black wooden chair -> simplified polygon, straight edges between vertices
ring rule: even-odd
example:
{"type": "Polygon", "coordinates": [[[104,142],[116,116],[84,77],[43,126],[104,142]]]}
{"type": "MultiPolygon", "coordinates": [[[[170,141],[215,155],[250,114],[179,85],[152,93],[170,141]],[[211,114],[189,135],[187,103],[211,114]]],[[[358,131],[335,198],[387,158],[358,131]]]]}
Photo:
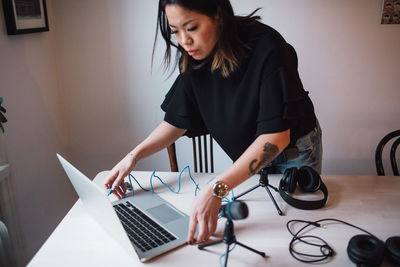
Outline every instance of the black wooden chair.
{"type": "Polygon", "coordinates": [[[377,146],[375,153],[375,161],[376,165],[377,175],[384,176],[385,174],[382,159],[382,155],[384,147],[388,142],[394,138],[398,137],[393,143],[390,150],[390,160],[393,173],[395,176],[399,176],[399,171],[397,166],[396,157],[396,152],[398,145],[399,147],[400,141],[400,130],[396,130],[396,131],[391,132],[384,136],[377,146]]]}
{"type": "MultiPolygon", "coordinates": [[[[201,135],[189,137],[192,139],[193,149],[193,154],[194,172],[214,173],[214,168],[213,145],[213,138],[208,134],[201,135]]],[[[167,147],[170,163],[170,167],[172,172],[178,172],[179,170],[177,160],[176,152],[175,143],[174,143],[167,147]]]]}

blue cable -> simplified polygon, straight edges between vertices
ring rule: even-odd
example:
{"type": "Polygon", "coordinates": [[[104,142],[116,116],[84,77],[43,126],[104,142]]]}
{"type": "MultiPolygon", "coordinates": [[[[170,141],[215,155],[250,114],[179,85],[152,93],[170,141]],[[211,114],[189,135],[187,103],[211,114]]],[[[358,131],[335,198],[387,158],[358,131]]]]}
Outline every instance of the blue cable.
{"type": "MultiPolygon", "coordinates": [[[[132,183],[131,178],[135,179],[134,180],[139,186],[142,190],[146,191],[150,191],[154,193],[153,181],[153,177],[157,178],[160,182],[168,188],[172,193],[179,194],[181,189],[181,177],[183,172],[187,169],[190,178],[195,185],[195,197],[197,194],[198,189],[199,191],[199,187],[198,185],[193,178],[191,174],[190,168],[191,167],[187,166],[183,169],[182,169],[179,175],[178,180],[178,189],[179,190],[175,191],[166,183],[158,176],[155,174],[156,170],[155,171],[154,169],[150,177],[150,185],[151,189],[145,189],[132,174],[129,174],[128,178],[129,178],[130,187],[132,192],[132,196],[134,196],[134,192],[132,183]]],[[[228,203],[235,200],[234,192],[235,191],[231,190],[231,194],[232,196],[230,200],[227,196],[222,200],[222,202],[226,202],[228,203]]],[[[125,197],[126,195],[124,191],[125,197]]]]}
{"type": "Polygon", "coordinates": [[[132,196],[134,196],[134,190],[132,185],[131,176],[134,180],[139,186],[142,190],[147,191],[151,191],[148,189],[143,188],[136,178],[131,174],[128,175],[130,176],[128,176],[131,189],[132,193],[132,196]]]}
{"type": "Polygon", "coordinates": [[[179,179],[180,181],[180,177],[184,170],[187,169],[188,169],[188,173],[190,178],[195,185],[196,187],[195,192],[195,196],[197,195],[197,191],[199,188],[198,184],[196,183],[191,174],[189,166],[187,166],[180,172],[179,179]]]}
{"type": "Polygon", "coordinates": [[[227,197],[226,197],[221,201],[223,202],[227,202],[228,203],[235,200],[234,193],[234,192],[232,189],[231,192],[232,198],[230,199],[227,197]]]}
{"type": "MultiPolygon", "coordinates": [[[[155,174],[156,170],[153,170],[153,171],[150,177],[150,185],[151,189],[146,189],[144,188],[132,174],[129,174],[128,179],[129,177],[129,182],[132,193],[132,196],[134,196],[134,192],[132,183],[131,179],[132,177],[137,184],[138,184],[141,189],[145,191],[149,191],[151,190],[152,193],[154,193],[154,189],[152,179],[154,177],[156,178],[172,192],[176,194],[179,194],[181,187],[181,176],[183,172],[187,169],[190,178],[195,185],[195,197],[197,194],[198,189],[199,191],[199,187],[198,185],[193,178],[190,171],[190,167],[186,166],[180,173],[178,179],[178,189],[179,190],[175,191],[166,183],[158,176],[155,174]]],[[[228,203],[235,200],[234,192],[235,191],[231,190],[231,194],[232,196],[230,200],[227,196],[222,200],[222,202],[226,202],[228,203]]],[[[126,195],[124,191],[123,191],[125,195],[126,198],[126,195]]]]}
{"type": "Polygon", "coordinates": [[[197,190],[199,189],[198,185],[193,178],[191,174],[189,166],[187,166],[180,172],[178,180],[178,189],[179,190],[175,191],[166,183],[159,177],[154,173],[156,172],[155,170],[153,171],[151,176],[150,177],[150,184],[151,190],[154,194],[153,179],[153,177],[157,178],[160,182],[168,188],[171,192],[175,194],[179,194],[181,187],[181,176],[183,172],[187,169],[190,178],[195,185],[196,189],[195,190],[195,197],[197,194],[197,190]]]}
{"type": "Polygon", "coordinates": [[[152,178],[154,177],[156,178],[172,192],[176,194],[178,194],[180,190],[180,180],[179,183],[179,188],[177,192],[176,192],[166,183],[159,177],[156,175],[155,174],[155,169],[152,173],[151,177],[150,178],[150,185],[152,193],[154,193],[154,188],[152,182],[152,178]]]}
{"type": "MultiPolygon", "coordinates": [[[[150,191],[154,194],[154,189],[152,179],[154,177],[156,178],[172,192],[176,194],[179,194],[181,187],[181,176],[183,172],[187,169],[190,178],[195,185],[196,187],[195,192],[195,196],[197,195],[197,191],[199,188],[198,184],[196,183],[191,174],[189,166],[187,166],[180,172],[178,180],[178,189],[179,190],[175,191],[166,183],[158,176],[155,174],[155,170],[153,171],[150,177],[150,185],[151,189],[145,189],[132,174],[128,175],[130,187],[132,192],[132,196],[134,196],[134,191],[131,179],[132,177],[134,180],[139,186],[142,190],[146,191],[150,191]]],[[[123,191],[125,195],[126,196],[125,192],[123,191]]]]}
{"type": "MultiPolygon", "coordinates": [[[[224,254],[220,255],[219,259],[219,263],[221,267],[225,265],[222,263],[222,260],[225,256],[226,258],[226,253],[222,253],[224,254]]],[[[236,243],[234,243],[233,247],[229,249],[229,253],[230,252],[236,247],[236,243]]]]}
{"type": "Polygon", "coordinates": [[[232,196],[231,201],[235,201],[235,198],[233,190],[231,190],[231,192],[232,196]]]}
{"type": "Polygon", "coordinates": [[[143,188],[136,178],[131,174],[129,174],[129,179],[131,184],[131,188],[133,191],[132,183],[131,182],[131,178],[130,180],[131,176],[136,182],[142,190],[147,191],[151,191],[148,189],[143,188]]]}

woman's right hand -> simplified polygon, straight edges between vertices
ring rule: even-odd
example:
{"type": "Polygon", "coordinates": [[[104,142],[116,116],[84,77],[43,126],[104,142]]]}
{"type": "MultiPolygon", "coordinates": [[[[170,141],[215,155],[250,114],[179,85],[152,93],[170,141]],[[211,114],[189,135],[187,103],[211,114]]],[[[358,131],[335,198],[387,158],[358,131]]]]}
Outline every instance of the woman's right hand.
{"type": "Polygon", "coordinates": [[[135,168],[136,162],[136,157],[130,153],[124,157],[121,161],[112,168],[104,182],[104,188],[108,193],[110,189],[113,189],[113,193],[119,200],[125,197],[124,193],[119,186],[121,186],[126,193],[126,188],[124,182],[124,178],[129,175],[130,172],[135,168]]]}

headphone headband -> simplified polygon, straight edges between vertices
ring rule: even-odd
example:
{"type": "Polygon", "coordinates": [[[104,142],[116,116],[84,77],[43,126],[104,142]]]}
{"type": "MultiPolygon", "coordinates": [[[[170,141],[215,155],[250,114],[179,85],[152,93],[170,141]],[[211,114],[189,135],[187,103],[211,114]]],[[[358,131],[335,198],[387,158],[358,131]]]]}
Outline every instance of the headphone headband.
{"type": "Polygon", "coordinates": [[[287,183],[286,179],[281,179],[279,186],[279,194],[281,195],[282,199],[286,201],[287,203],[296,208],[306,210],[312,210],[321,208],[326,204],[328,196],[328,190],[326,186],[321,179],[318,173],[317,175],[316,173],[317,177],[313,177],[313,179],[319,179],[318,184],[319,182],[319,185],[315,191],[320,190],[323,192],[324,198],[320,200],[307,201],[305,200],[295,199],[285,192],[286,188],[285,183],[287,183]]]}

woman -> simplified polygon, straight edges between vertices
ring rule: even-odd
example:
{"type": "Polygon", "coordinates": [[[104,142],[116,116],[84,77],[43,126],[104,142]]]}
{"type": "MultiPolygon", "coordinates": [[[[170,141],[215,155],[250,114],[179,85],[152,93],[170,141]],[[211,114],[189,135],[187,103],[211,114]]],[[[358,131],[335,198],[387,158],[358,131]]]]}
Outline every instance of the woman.
{"type": "Polygon", "coordinates": [[[282,172],[288,167],[308,165],[320,172],[321,166],[321,134],[310,98],[302,86],[297,69],[297,58],[295,50],[288,44],[279,33],[258,21],[259,17],[252,14],[245,17],[235,16],[229,0],[159,0],[158,26],[167,46],[164,59],[165,66],[169,68],[171,61],[171,46],[176,47],[179,60],[180,73],[161,106],[165,113],[164,121],[141,143],[136,147],[113,168],[104,183],[105,189],[115,188],[114,193],[119,199],[125,195],[118,186],[123,184],[123,180],[134,168],[137,161],[165,148],[183,135],[209,132],[235,163],[217,177],[215,183],[203,187],[193,202],[189,226],[188,243],[207,241],[216,230],[218,213],[222,198],[232,189],[267,166],[276,168],[276,172],[282,172]],[[198,237],[194,237],[197,224],[199,228],[198,237]]]}

